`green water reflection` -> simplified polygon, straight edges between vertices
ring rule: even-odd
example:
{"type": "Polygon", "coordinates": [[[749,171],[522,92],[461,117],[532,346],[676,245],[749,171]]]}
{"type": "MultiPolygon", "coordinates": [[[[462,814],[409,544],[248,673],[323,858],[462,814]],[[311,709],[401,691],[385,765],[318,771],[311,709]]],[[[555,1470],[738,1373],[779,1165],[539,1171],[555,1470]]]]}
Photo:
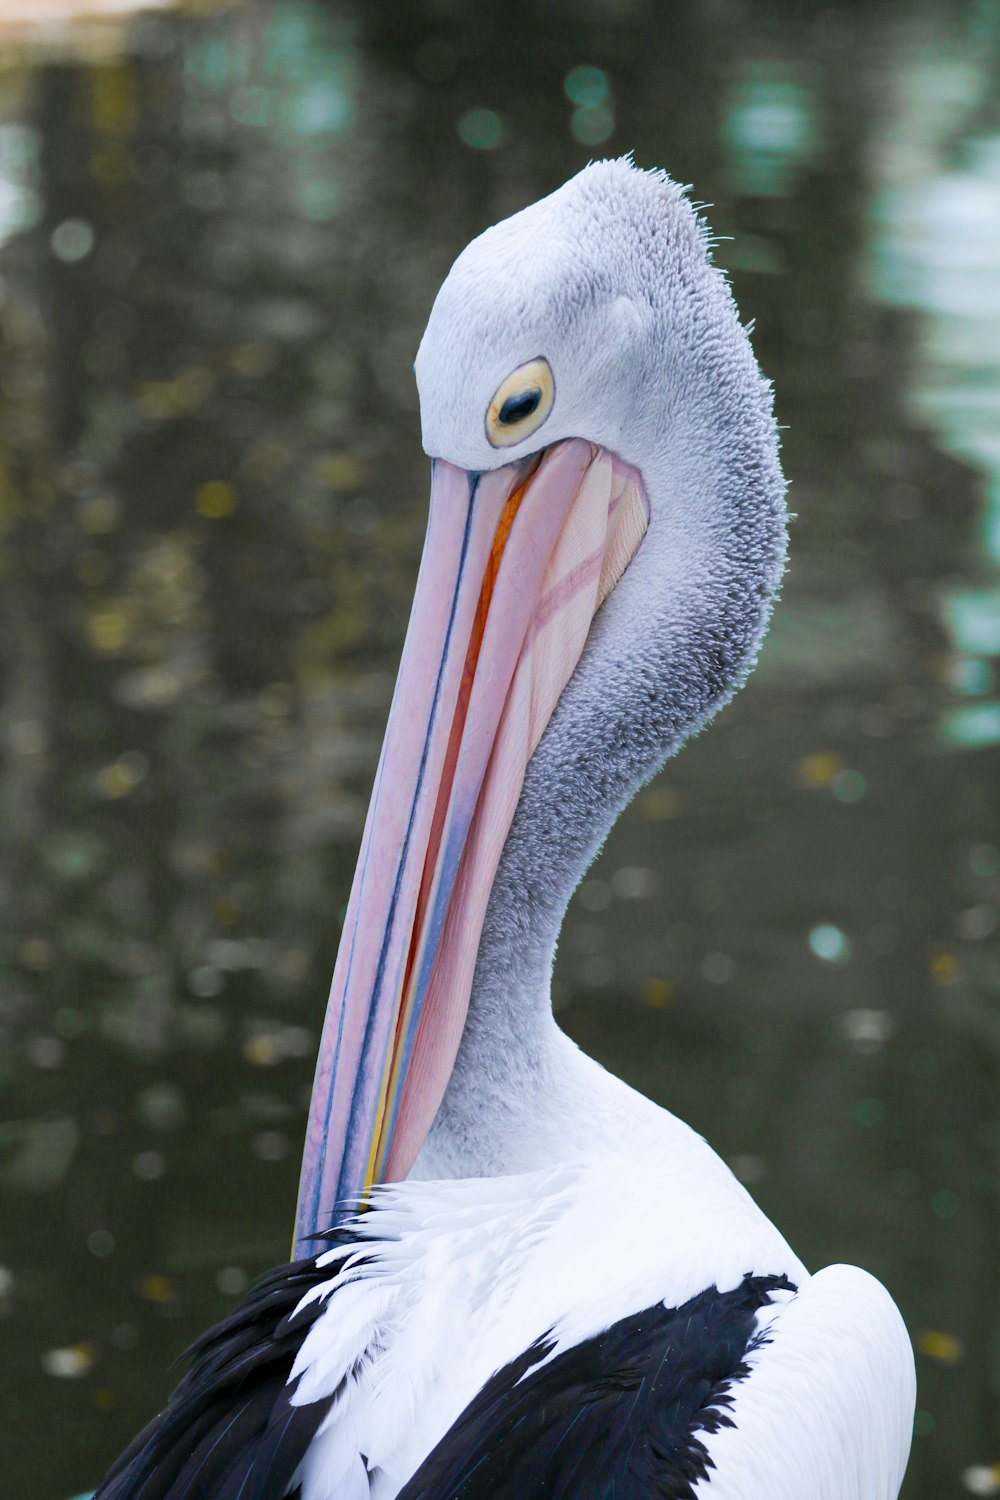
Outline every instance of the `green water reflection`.
{"type": "Polygon", "coordinates": [[[917,1341],[921,1388],[908,1500],[997,1492],[996,1216],[1000,698],[1000,27],[990,4],[653,4],[388,5],[197,5],[0,43],[0,642],[0,923],[1,1407],[7,1485],[24,1500],[59,1500],[85,1487],[164,1396],[180,1349],[287,1248],[313,1052],[419,554],[426,484],[410,365],[433,292],[455,253],[481,227],[554,186],[597,152],[630,150],[695,185],[776,392],[797,519],[785,597],[753,684],[632,806],[572,906],[555,984],[562,1022],[586,1047],[707,1133],[809,1262],[857,1261],[884,1278],[917,1341]]]}

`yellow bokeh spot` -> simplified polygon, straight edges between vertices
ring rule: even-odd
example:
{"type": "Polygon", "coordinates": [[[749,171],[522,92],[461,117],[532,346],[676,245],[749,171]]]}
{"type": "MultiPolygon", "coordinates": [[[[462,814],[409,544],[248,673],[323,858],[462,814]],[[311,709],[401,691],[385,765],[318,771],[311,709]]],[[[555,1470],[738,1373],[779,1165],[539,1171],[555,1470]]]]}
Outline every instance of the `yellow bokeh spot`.
{"type": "Polygon", "coordinates": [[[39,937],[31,937],[24,940],[19,949],[19,956],[22,963],[27,967],[36,971],[42,971],[50,966],[52,955],[51,946],[45,938],[39,937]]]}
{"type": "Polygon", "coordinates": [[[334,490],[344,490],[355,488],[363,482],[365,475],[365,468],[360,459],[350,453],[340,452],[332,452],[319,455],[313,465],[313,474],[316,480],[334,490]]]}
{"type": "Polygon", "coordinates": [[[831,752],[819,752],[801,758],[798,763],[798,773],[801,781],[810,786],[828,786],[843,766],[840,757],[831,752]]]}
{"type": "Polygon", "coordinates": [[[126,761],[119,760],[108,765],[100,772],[99,781],[102,793],[110,799],[116,799],[124,796],[131,792],[141,779],[133,766],[126,761]]]}
{"type": "Polygon", "coordinates": [[[125,645],[129,631],[129,620],[125,611],[115,607],[97,610],[87,620],[87,634],[92,645],[102,652],[117,652],[125,645]]]}
{"type": "Polygon", "coordinates": [[[206,518],[214,520],[224,519],[231,515],[236,507],[236,492],[232,485],[220,480],[214,480],[201,484],[196,493],[196,507],[199,514],[206,518]]]}
{"type": "Polygon", "coordinates": [[[949,1365],[956,1365],[961,1359],[964,1351],[961,1341],[954,1336],[940,1330],[930,1329],[920,1334],[915,1342],[919,1352],[939,1362],[949,1365]]]}
{"type": "Polygon", "coordinates": [[[176,404],[172,384],[165,382],[145,382],[140,386],[137,396],[137,402],[142,415],[153,420],[161,420],[176,414],[176,404]]]}
{"type": "Polygon", "coordinates": [[[263,1067],[270,1066],[281,1060],[281,1054],[273,1038],[266,1035],[259,1035],[250,1038],[245,1042],[243,1050],[246,1060],[254,1066],[263,1067]]]}
{"type": "Polygon", "coordinates": [[[938,949],[931,957],[930,964],[930,971],[933,977],[940,983],[949,983],[958,977],[958,962],[956,957],[953,953],[938,949]]]}
{"type": "Polygon", "coordinates": [[[236,923],[240,916],[239,906],[230,898],[222,897],[215,904],[214,911],[217,921],[224,925],[232,925],[236,923]]]}
{"type": "Polygon", "coordinates": [[[646,790],[641,796],[640,803],[645,818],[650,821],[662,821],[674,817],[680,809],[681,801],[678,791],[669,787],[654,787],[646,790]]]}
{"type": "Polygon", "coordinates": [[[673,987],[672,983],[661,978],[649,978],[644,982],[641,992],[642,1004],[650,1008],[659,1009],[665,1008],[671,1001],[673,994],[673,987]]]}
{"type": "Polygon", "coordinates": [[[161,1304],[169,1300],[172,1294],[172,1283],[168,1277],[158,1274],[147,1274],[141,1278],[139,1285],[140,1295],[148,1301],[161,1304]]]}
{"type": "Polygon", "coordinates": [[[153,420],[163,420],[196,410],[209,398],[215,386],[215,379],[208,369],[196,366],[184,371],[171,381],[145,382],[139,388],[137,395],[138,406],[144,416],[153,420]]]}
{"type": "Polygon", "coordinates": [[[115,1406],[115,1398],[113,1393],[108,1387],[103,1387],[96,1391],[94,1399],[95,1405],[100,1411],[109,1411],[115,1406]]]}

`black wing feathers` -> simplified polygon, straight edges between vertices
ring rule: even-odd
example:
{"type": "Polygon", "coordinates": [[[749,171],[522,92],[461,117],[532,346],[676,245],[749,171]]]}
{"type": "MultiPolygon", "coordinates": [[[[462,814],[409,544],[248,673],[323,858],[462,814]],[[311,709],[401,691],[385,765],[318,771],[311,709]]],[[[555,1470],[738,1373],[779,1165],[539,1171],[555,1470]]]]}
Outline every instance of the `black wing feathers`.
{"type": "Polygon", "coordinates": [[[731,1386],[750,1372],[744,1358],[754,1345],[754,1316],[776,1289],[795,1290],[786,1276],[747,1276],[739,1287],[724,1294],[711,1287],[675,1310],[658,1303],[540,1365],[554,1345],[543,1339],[491,1378],[400,1493],[398,1500],[639,1500],[694,1500],[693,1483],[706,1477],[712,1463],[700,1436],[733,1424],[731,1386]]]}
{"type": "MultiPolygon", "coordinates": [[[[294,1476],[330,1405],[330,1400],[293,1407],[287,1382],[297,1351],[311,1326],[325,1309],[326,1299],[316,1299],[296,1315],[295,1308],[308,1290],[335,1277],[338,1266],[332,1263],[319,1268],[311,1257],[269,1272],[234,1313],[199,1338],[187,1353],[194,1363],[174,1391],[165,1409],[144,1429],[107,1474],[94,1500],[276,1500],[287,1495],[294,1476]]],[[[345,1257],[354,1246],[344,1243],[345,1257]]]]}

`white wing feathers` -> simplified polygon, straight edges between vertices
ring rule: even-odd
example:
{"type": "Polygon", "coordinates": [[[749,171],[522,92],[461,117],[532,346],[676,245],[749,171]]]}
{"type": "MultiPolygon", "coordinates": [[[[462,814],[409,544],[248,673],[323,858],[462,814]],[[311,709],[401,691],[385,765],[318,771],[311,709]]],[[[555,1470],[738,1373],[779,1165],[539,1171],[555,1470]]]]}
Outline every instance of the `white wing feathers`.
{"type": "Polygon", "coordinates": [[[870,1274],[851,1266],[835,1265],[818,1272],[798,1292],[761,1314],[769,1341],[749,1356],[752,1374],[734,1387],[733,1428],[722,1428],[705,1442],[716,1469],[695,1491],[710,1500],[857,1500],[897,1500],[910,1447],[915,1395],[913,1351],[899,1312],[883,1286],[870,1274]]]}

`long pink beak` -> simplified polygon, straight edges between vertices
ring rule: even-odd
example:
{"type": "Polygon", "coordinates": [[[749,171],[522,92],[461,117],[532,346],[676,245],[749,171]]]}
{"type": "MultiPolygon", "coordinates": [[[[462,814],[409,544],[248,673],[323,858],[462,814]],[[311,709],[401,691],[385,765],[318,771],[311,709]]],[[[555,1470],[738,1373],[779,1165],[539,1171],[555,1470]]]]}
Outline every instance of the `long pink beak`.
{"type": "Polygon", "coordinates": [[[320,1047],[302,1164],[296,1233],[297,1253],[311,1253],[311,1237],[330,1228],[343,1209],[355,1207],[371,1184],[405,1177],[428,1134],[451,1072],[467,1014],[478,946],[489,894],[530,758],[582,651],[594,614],[637,551],[649,518],[640,480],[627,465],[582,440],[567,440],[532,459],[476,476],[438,459],[434,462],[428,530],[407,636],[345,922],[320,1047]]]}

